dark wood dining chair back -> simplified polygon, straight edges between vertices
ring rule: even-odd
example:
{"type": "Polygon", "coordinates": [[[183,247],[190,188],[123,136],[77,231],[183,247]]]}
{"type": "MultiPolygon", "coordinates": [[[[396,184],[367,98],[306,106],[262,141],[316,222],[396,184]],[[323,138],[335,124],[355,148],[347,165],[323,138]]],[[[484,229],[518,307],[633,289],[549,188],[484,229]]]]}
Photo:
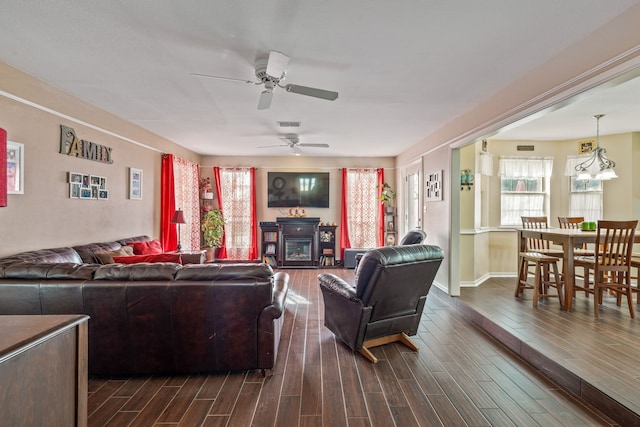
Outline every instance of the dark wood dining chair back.
{"type": "Polygon", "coordinates": [[[560,217],[559,215],[558,219],[559,227],[562,229],[580,229],[581,225],[584,221],[584,217],[560,217]]]}
{"type": "Polygon", "coordinates": [[[603,299],[603,291],[607,289],[613,292],[617,298],[617,304],[620,305],[622,295],[626,295],[631,318],[635,318],[634,305],[632,299],[631,266],[633,243],[638,220],[624,221],[616,221],[600,220],[598,222],[595,246],[594,273],[594,316],[599,317],[599,307],[603,299]]]}

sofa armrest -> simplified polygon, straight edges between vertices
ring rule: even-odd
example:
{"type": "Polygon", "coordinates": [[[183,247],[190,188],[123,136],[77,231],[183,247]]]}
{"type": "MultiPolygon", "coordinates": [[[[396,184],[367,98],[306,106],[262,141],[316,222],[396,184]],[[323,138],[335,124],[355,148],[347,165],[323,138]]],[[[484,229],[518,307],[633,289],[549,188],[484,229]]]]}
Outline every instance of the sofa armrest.
{"type": "Polygon", "coordinates": [[[283,318],[288,287],[289,275],[285,272],[277,272],[272,277],[272,303],[263,309],[259,317],[258,326],[258,367],[262,369],[273,369],[276,360],[280,338],[284,317],[283,318]]]}

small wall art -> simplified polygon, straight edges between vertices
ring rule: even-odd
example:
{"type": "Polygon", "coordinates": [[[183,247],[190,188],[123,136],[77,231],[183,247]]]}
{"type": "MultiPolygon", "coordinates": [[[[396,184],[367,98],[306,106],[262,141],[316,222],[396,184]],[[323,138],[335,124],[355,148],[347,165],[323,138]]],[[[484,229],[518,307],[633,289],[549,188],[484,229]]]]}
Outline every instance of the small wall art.
{"type": "Polygon", "coordinates": [[[69,194],[69,198],[75,199],[109,200],[108,199],[107,178],[105,177],[81,173],[75,172],[68,172],[69,194]]]}
{"type": "Polygon", "coordinates": [[[7,141],[7,160],[6,164],[7,168],[7,194],[24,194],[24,146],[23,144],[10,141],[7,141]]]}
{"type": "Polygon", "coordinates": [[[130,168],[129,181],[129,198],[135,200],[141,200],[142,198],[143,171],[140,169],[130,168]]]}
{"type": "Polygon", "coordinates": [[[426,178],[425,189],[425,201],[441,201],[443,197],[442,190],[443,192],[442,183],[442,170],[432,173],[428,174],[426,178]]]}

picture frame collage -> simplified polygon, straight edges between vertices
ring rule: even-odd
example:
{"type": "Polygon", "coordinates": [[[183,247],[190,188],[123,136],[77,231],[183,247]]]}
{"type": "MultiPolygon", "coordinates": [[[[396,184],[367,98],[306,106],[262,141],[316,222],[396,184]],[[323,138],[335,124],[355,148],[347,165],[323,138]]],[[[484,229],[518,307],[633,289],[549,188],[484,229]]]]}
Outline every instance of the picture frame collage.
{"type": "Polygon", "coordinates": [[[109,196],[109,192],[107,188],[107,178],[102,176],[93,175],[73,172],[68,172],[69,193],[69,197],[73,199],[96,200],[108,200],[109,196]]]}

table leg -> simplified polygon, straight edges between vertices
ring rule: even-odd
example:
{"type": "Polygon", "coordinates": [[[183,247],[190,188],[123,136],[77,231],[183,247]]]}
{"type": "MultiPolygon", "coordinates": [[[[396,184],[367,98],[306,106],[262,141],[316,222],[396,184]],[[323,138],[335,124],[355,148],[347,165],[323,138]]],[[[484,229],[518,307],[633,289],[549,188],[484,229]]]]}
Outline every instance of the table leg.
{"type": "Polygon", "coordinates": [[[575,279],[574,256],[574,240],[572,237],[568,237],[563,243],[563,264],[565,301],[565,309],[568,313],[572,311],[572,306],[574,289],[575,279]]]}

